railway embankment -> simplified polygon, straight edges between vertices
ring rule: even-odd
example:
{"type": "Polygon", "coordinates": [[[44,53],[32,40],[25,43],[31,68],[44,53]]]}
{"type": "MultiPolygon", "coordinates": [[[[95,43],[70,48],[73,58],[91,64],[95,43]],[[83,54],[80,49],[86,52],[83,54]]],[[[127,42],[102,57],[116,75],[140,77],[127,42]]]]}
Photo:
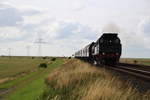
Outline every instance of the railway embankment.
{"type": "Polygon", "coordinates": [[[56,69],[46,78],[45,82],[46,86],[44,91],[38,98],[38,100],[53,100],[51,99],[58,100],[149,100],[150,98],[150,91],[141,92],[129,81],[133,79],[129,77],[124,77],[126,79],[122,79],[120,78],[124,78],[120,76],[122,74],[118,74],[114,75],[114,72],[111,72],[103,68],[99,68],[91,65],[89,64],[76,59],[71,59],[71,60],[64,64],[60,67],[56,69]]]}

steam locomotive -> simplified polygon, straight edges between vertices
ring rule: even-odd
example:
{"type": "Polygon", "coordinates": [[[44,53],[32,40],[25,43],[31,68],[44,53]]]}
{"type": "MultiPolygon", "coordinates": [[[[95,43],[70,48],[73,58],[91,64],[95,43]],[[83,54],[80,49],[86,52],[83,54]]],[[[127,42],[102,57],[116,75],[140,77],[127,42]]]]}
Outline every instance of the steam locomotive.
{"type": "Polygon", "coordinates": [[[85,47],[74,54],[76,59],[77,58],[93,63],[98,64],[103,64],[107,65],[112,64],[116,64],[118,62],[121,55],[122,47],[121,42],[119,38],[117,33],[103,33],[103,35],[95,42],[93,42],[86,46],[85,47]]]}

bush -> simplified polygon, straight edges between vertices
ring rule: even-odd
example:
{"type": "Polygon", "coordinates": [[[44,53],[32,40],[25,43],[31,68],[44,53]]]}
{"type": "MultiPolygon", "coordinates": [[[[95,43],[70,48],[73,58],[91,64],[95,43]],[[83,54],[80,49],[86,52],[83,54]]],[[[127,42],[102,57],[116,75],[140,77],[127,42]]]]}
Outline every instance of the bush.
{"type": "Polygon", "coordinates": [[[55,61],[56,59],[57,58],[52,58],[51,61],[55,61]]]}
{"type": "Polygon", "coordinates": [[[139,62],[136,60],[134,60],[134,63],[137,64],[139,62]]]}
{"type": "Polygon", "coordinates": [[[43,59],[47,59],[47,57],[43,57],[43,59]]]}
{"type": "Polygon", "coordinates": [[[68,59],[71,59],[71,57],[68,57],[68,59]]]}
{"type": "Polygon", "coordinates": [[[41,68],[47,68],[47,64],[46,63],[42,63],[38,66],[41,68]]]}

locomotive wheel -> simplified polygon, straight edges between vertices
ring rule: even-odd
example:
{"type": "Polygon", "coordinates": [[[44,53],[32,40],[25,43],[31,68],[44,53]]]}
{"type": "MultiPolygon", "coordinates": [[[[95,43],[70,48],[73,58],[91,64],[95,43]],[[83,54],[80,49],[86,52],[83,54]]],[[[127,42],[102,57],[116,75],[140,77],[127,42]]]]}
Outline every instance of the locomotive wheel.
{"type": "Polygon", "coordinates": [[[102,59],[101,64],[105,64],[104,65],[107,63],[105,62],[107,61],[103,60],[102,59]]]}

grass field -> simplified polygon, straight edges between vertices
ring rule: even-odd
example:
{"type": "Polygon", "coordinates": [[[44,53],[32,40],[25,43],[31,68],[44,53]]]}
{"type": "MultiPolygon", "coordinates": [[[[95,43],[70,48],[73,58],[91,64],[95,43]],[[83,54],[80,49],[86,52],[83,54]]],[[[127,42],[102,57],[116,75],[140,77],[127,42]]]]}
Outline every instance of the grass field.
{"type": "Polygon", "coordinates": [[[129,63],[137,64],[148,65],[150,66],[150,58],[122,58],[121,57],[120,62],[129,63]]]}
{"type": "MultiPolygon", "coordinates": [[[[10,59],[9,57],[0,57],[0,100],[2,99],[7,100],[123,100],[149,100],[150,98],[150,92],[144,93],[142,94],[132,87],[130,83],[128,81],[127,83],[123,82],[117,77],[112,76],[112,74],[108,72],[104,69],[99,69],[95,67],[76,59],[70,59],[70,60],[62,58],[58,58],[54,61],[50,60],[53,58],[44,59],[40,58],[33,58],[35,59],[24,57],[14,57],[10,59]],[[41,63],[46,63],[48,66],[48,68],[40,68],[37,66],[41,63]]],[[[127,61],[131,63],[136,59],[120,59],[123,61],[127,61]]],[[[142,59],[138,59],[138,63],[141,61],[145,62],[143,64],[146,62],[149,62],[149,60],[142,59]]]]}
{"type": "Polygon", "coordinates": [[[0,98],[3,98],[7,100],[35,100],[43,91],[44,85],[45,87],[44,81],[48,74],[54,69],[62,64],[63,64],[64,60],[60,58],[57,58],[56,61],[51,61],[51,59],[46,59],[34,58],[34,59],[23,57],[16,57],[12,58],[4,57],[5,58],[0,58],[0,80],[4,80],[5,81],[1,81],[0,88],[0,98]],[[38,65],[43,62],[48,64],[48,68],[39,68],[38,65]],[[8,93],[2,93],[6,91],[8,91],[8,93]]]}
{"type": "Polygon", "coordinates": [[[11,58],[11,59],[7,57],[3,57],[3,59],[1,56],[0,61],[0,78],[2,78],[16,76],[19,74],[28,72],[34,70],[36,70],[38,67],[37,68],[38,64],[43,60],[39,59],[23,58],[20,57],[16,58],[18,57],[11,58]]]}
{"type": "Polygon", "coordinates": [[[58,68],[53,71],[46,80],[45,82],[47,86],[44,91],[39,97],[38,100],[150,100],[150,91],[145,93],[141,93],[139,92],[134,88],[132,86],[130,83],[131,82],[124,82],[119,79],[119,77],[115,77],[110,73],[106,70],[101,68],[101,69],[98,68],[90,65],[79,60],[72,59],[70,61],[58,68]]]}

